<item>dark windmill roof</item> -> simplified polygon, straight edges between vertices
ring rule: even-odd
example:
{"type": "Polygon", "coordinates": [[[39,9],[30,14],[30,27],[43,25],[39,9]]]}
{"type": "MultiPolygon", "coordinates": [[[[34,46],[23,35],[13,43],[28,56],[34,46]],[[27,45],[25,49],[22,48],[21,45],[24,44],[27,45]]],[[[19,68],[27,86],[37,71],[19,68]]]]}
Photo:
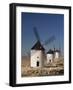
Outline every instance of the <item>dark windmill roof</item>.
{"type": "Polygon", "coordinates": [[[40,41],[35,42],[37,43],[30,49],[41,50],[45,50],[41,44],[40,41]]]}
{"type": "Polygon", "coordinates": [[[60,50],[56,50],[53,52],[60,52],[60,50]]]}
{"type": "Polygon", "coordinates": [[[48,54],[53,54],[54,53],[53,50],[50,49],[47,53],[48,54]]]}

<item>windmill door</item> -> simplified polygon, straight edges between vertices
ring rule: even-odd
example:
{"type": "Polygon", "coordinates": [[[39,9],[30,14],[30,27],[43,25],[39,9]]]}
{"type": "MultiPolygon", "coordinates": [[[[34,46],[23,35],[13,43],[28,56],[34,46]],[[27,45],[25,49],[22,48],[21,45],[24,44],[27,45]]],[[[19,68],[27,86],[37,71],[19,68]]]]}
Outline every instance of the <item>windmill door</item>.
{"type": "Polygon", "coordinates": [[[39,65],[39,61],[37,61],[37,68],[39,65]]]}

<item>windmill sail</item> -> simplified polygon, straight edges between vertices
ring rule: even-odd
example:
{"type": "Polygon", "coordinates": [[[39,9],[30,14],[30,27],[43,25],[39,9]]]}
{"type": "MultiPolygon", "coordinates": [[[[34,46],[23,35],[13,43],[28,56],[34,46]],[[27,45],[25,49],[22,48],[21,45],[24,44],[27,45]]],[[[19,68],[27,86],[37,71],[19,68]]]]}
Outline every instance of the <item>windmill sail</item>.
{"type": "Polygon", "coordinates": [[[51,43],[56,39],[55,36],[51,36],[50,38],[45,41],[43,45],[46,45],[51,43]]]}
{"type": "Polygon", "coordinates": [[[40,42],[40,38],[36,27],[33,28],[35,36],[38,42],[39,40],[40,42]]]}

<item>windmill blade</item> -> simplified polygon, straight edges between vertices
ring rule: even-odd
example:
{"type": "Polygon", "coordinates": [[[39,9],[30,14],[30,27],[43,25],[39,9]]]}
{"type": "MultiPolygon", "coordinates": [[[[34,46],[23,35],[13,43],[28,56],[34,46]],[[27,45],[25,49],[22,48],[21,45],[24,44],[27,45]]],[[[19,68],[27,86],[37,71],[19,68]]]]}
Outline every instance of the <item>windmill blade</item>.
{"type": "Polygon", "coordinates": [[[25,51],[25,55],[28,56],[30,56],[30,52],[29,52],[25,50],[23,51],[25,51]]]}
{"type": "Polygon", "coordinates": [[[43,45],[46,45],[51,43],[56,39],[55,36],[51,36],[50,38],[45,41],[43,45]]]}
{"type": "Polygon", "coordinates": [[[35,36],[38,41],[40,41],[40,38],[36,27],[33,28],[35,36]]]}
{"type": "Polygon", "coordinates": [[[30,52],[26,52],[29,58],[30,55],[30,52]]]}
{"type": "Polygon", "coordinates": [[[27,56],[27,54],[24,48],[24,56],[27,56]]]}

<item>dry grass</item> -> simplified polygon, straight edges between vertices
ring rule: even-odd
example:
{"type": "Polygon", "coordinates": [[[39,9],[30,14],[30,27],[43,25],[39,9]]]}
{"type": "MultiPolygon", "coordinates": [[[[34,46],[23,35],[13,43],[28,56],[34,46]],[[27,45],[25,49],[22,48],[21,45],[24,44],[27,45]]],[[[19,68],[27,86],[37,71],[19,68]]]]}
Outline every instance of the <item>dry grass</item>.
{"type": "Polygon", "coordinates": [[[53,76],[58,75],[64,75],[64,59],[63,58],[57,59],[59,60],[54,60],[54,62],[52,63],[45,64],[47,63],[45,63],[44,67],[40,68],[31,68],[30,65],[30,59],[27,57],[23,57],[22,59],[21,72],[21,76],[23,77],[28,76],[26,77],[31,76],[31,77],[34,76],[51,76],[55,75],[53,76]]]}

